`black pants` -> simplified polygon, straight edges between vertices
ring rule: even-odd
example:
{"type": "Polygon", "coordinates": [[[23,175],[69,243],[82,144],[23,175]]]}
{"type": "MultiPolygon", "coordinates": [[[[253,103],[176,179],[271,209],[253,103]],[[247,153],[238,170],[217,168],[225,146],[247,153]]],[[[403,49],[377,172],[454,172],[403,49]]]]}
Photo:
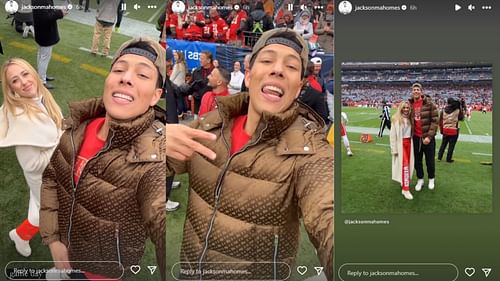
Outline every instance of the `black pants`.
{"type": "Polygon", "coordinates": [[[386,126],[390,131],[391,127],[391,121],[384,118],[382,118],[379,130],[378,136],[381,137],[383,136],[383,132],[386,126]]]}
{"type": "Polygon", "coordinates": [[[449,135],[443,135],[443,139],[438,153],[438,159],[441,160],[442,158],[447,145],[449,144],[446,160],[446,161],[450,162],[452,159],[453,154],[456,143],[458,139],[458,134],[453,136],[449,135]]]}
{"type": "Polygon", "coordinates": [[[423,144],[423,139],[419,137],[413,136],[414,155],[415,159],[415,163],[414,163],[417,176],[418,179],[423,179],[424,175],[423,168],[423,164],[422,160],[425,153],[425,159],[427,168],[428,178],[432,180],[435,176],[435,140],[436,139],[432,138],[430,143],[426,145],[423,144]]]}
{"type": "MultiPolygon", "coordinates": [[[[85,11],[88,11],[89,9],[90,0],[85,0],[85,11]]],[[[82,6],[84,0],[79,0],[79,5],[82,6]]]]}
{"type": "Polygon", "coordinates": [[[115,26],[119,28],[121,26],[121,22],[123,17],[124,10],[122,10],[123,4],[124,4],[124,0],[120,0],[118,7],[117,14],[117,20],[115,26]]]}

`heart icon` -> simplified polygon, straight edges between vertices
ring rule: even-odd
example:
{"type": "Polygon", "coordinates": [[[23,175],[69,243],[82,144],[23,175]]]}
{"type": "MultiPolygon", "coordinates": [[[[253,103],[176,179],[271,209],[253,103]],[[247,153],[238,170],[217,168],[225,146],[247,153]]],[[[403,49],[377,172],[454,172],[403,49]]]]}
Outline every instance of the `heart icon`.
{"type": "Polygon", "coordinates": [[[305,266],[299,266],[297,267],[297,271],[300,275],[304,275],[307,271],[307,267],[305,266]]]}
{"type": "Polygon", "coordinates": [[[475,269],[471,267],[467,267],[469,268],[465,268],[465,272],[467,276],[468,275],[470,278],[473,274],[474,276],[475,270],[475,269]]]}
{"type": "Polygon", "coordinates": [[[141,268],[139,265],[132,265],[130,268],[131,272],[134,274],[138,274],[140,272],[141,268]]]}

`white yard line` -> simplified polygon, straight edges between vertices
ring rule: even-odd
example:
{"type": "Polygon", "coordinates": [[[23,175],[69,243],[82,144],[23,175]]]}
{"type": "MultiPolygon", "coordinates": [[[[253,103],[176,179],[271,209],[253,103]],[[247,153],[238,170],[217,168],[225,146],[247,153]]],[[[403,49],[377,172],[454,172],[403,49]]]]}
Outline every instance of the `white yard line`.
{"type": "MultiPolygon", "coordinates": [[[[90,49],[83,47],[79,47],[79,51],[80,50],[90,53],[91,51],[90,49]]],[[[113,59],[113,56],[109,55],[105,58],[112,59],[113,59]]],[[[98,52],[97,55],[101,56],[102,53],[100,52],[98,52]]]]}
{"type": "Polygon", "coordinates": [[[469,125],[467,120],[466,119],[465,123],[470,135],[472,135],[472,132],[469,125]]]}
{"type": "Polygon", "coordinates": [[[473,153],[475,152],[471,153],[474,155],[485,156],[492,156],[492,154],[484,153],[473,153]]]}

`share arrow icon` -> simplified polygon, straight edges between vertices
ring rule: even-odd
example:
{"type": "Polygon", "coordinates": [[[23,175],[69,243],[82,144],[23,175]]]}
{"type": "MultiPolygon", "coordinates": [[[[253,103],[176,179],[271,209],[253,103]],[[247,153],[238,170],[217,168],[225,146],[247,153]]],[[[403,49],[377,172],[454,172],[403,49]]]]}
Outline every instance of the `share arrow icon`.
{"type": "Polygon", "coordinates": [[[157,268],[157,266],[147,266],[150,271],[150,272],[152,276],[157,268]]]}
{"type": "Polygon", "coordinates": [[[315,271],[316,269],[317,275],[320,275],[322,273],[323,269],[323,267],[314,267],[315,271]]]}
{"type": "Polygon", "coordinates": [[[487,278],[489,274],[490,274],[491,270],[491,269],[492,268],[482,268],[482,270],[484,273],[487,278]]]}

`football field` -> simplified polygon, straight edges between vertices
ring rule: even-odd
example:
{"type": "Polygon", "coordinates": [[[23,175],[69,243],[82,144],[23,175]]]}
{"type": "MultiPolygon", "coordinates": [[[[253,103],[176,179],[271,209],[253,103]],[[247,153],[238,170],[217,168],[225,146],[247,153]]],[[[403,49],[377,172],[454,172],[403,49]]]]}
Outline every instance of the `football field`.
{"type": "MultiPolygon", "coordinates": [[[[360,143],[360,137],[364,130],[368,132],[378,131],[381,109],[343,107],[342,111],[347,113],[349,121],[347,127],[348,136],[354,156],[348,157],[342,144],[341,169],[342,173],[341,182],[341,212],[346,213],[431,214],[472,214],[492,212],[492,166],[487,164],[492,162],[492,144],[488,140],[492,135],[492,113],[473,112],[471,120],[460,122],[460,136],[456,145],[453,157],[454,163],[436,160],[436,187],[432,191],[427,188],[427,174],[424,158],[424,174],[425,184],[420,192],[415,192],[416,176],[414,172],[410,186],[410,190],[415,199],[407,201],[401,194],[400,183],[391,180],[391,158],[389,140],[389,131],[386,127],[383,138],[377,138],[376,134],[371,133],[372,143],[360,143]],[[349,131],[355,128],[356,133],[349,131]],[[480,143],[473,140],[481,139],[480,143]]],[[[436,159],[441,142],[439,137],[436,141],[436,159]]],[[[391,110],[391,116],[396,109],[391,110]]]]}

